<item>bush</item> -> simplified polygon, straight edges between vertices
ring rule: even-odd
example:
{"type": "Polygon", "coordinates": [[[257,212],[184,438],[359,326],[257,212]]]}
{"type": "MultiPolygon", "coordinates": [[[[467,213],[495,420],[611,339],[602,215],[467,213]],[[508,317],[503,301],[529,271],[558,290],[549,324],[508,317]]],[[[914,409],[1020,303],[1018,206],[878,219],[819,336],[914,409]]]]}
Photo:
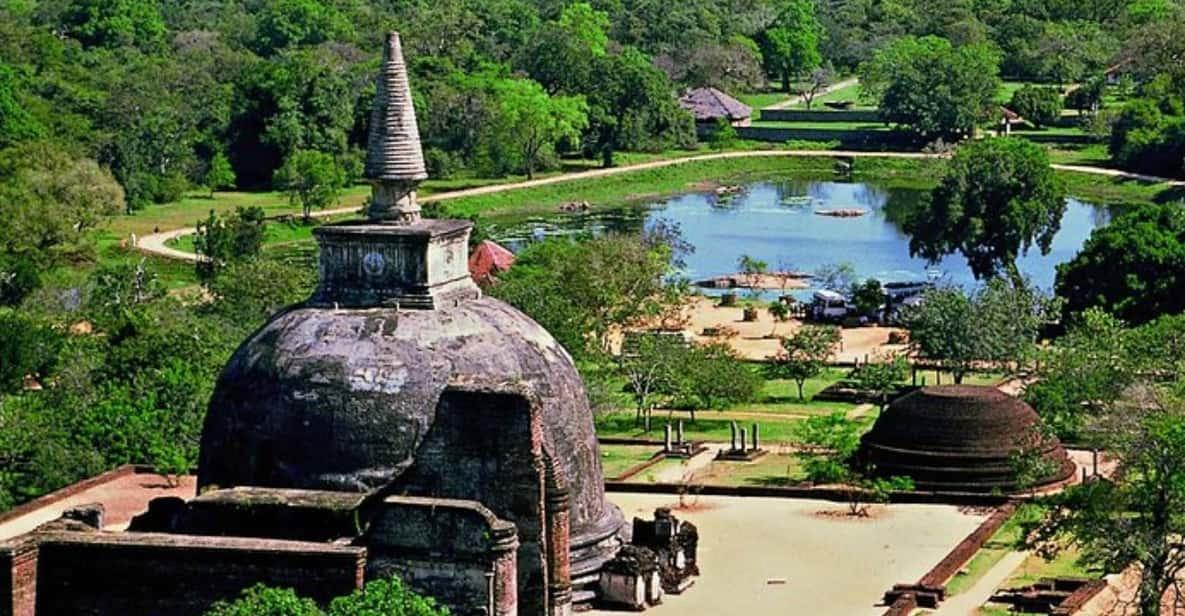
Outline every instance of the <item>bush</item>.
{"type": "Polygon", "coordinates": [[[242,592],[239,598],[232,602],[220,602],[215,604],[212,609],[206,612],[206,616],[324,616],[322,612],[313,600],[300,597],[290,588],[270,588],[259,583],[242,592]]]}
{"type": "Polygon", "coordinates": [[[1014,111],[1038,127],[1052,125],[1059,117],[1064,104],[1061,94],[1056,88],[1026,85],[1013,93],[1009,106],[1014,111]]]}

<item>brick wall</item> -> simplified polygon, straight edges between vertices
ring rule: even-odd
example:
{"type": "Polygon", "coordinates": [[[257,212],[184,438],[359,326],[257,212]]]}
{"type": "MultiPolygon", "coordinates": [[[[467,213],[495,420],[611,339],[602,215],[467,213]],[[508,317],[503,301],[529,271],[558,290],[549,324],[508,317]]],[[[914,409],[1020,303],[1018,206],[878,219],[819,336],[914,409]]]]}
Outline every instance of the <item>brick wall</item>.
{"type": "Polygon", "coordinates": [[[258,583],[293,588],[300,594],[324,602],[362,586],[365,548],[285,541],[140,533],[49,533],[41,535],[37,572],[37,615],[71,614],[81,616],[117,615],[124,616],[199,616],[216,600],[235,598],[242,589],[258,583]]]}
{"type": "Polygon", "coordinates": [[[35,612],[38,552],[35,542],[24,542],[0,548],[0,616],[33,616],[35,612]]]}
{"type": "Polygon", "coordinates": [[[760,120],[765,121],[808,122],[862,122],[877,123],[882,122],[878,110],[837,110],[819,109],[805,110],[782,109],[776,110],[770,109],[760,111],[760,120]]]}

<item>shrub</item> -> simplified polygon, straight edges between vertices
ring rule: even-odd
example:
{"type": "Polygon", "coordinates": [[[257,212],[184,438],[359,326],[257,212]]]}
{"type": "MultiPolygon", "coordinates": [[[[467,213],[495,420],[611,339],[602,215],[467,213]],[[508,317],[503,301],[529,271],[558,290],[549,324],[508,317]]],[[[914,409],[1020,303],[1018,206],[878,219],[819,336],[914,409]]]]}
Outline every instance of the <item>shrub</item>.
{"type": "Polygon", "coordinates": [[[1013,93],[1009,106],[1014,111],[1035,125],[1040,127],[1050,125],[1057,120],[1063,107],[1063,100],[1059,91],[1055,88],[1025,85],[1013,93]]]}

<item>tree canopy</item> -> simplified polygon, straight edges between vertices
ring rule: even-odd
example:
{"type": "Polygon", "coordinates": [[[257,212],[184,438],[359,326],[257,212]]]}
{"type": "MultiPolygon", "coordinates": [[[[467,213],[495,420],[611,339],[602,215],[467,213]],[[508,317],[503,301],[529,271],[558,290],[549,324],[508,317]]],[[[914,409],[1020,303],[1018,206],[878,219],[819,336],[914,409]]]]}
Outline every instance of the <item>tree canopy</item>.
{"type": "Polygon", "coordinates": [[[880,112],[885,120],[905,129],[926,142],[941,138],[947,141],[957,140],[970,136],[975,128],[988,114],[1000,85],[998,54],[986,44],[970,44],[954,46],[949,40],[935,36],[916,37],[908,36],[896,40],[875,52],[869,60],[860,66],[861,86],[870,97],[878,101],[880,112]]]}
{"type": "Polygon", "coordinates": [[[1180,291],[1185,281],[1185,212],[1179,204],[1149,204],[1133,207],[1122,212],[1107,225],[1094,230],[1079,253],[1070,261],[1058,266],[1056,288],[1058,295],[1066,299],[1065,311],[1070,314],[1094,307],[1099,307],[1130,323],[1141,324],[1162,315],[1175,314],[1185,311],[1185,296],[1180,291]]]}
{"type": "Polygon", "coordinates": [[[1015,283],[1021,279],[1015,260],[1036,244],[1043,254],[1049,251],[1054,236],[1059,229],[1066,206],[1062,186],[1049,166],[1048,156],[1042,148],[1026,140],[1003,138],[989,138],[964,144],[957,150],[940,183],[921,207],[910,213],[904,228],[910,236],[910,253],[934,262],[956,251],[965,257],[973,274],[980,280],[1006,274],[1015,283]]]}

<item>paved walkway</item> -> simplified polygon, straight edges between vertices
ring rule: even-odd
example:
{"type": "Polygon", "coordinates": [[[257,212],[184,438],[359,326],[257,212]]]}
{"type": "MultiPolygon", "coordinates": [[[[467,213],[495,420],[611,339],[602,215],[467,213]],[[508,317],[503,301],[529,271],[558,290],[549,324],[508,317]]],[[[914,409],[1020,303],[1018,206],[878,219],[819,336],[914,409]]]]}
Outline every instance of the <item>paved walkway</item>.
{"type": "MultiPolygon", "coordinates": [[[[422,198],[420,202],[430,202],[504,192],[572,181],[604,177],[642,170],[660,168],[695,162],[731,158],[770,157],[837,157],[915,159],[935,158],[941,155],[916,152],[876,152],[833,150],[754,150],[716,153],[653,161],[623,166],[559,175],[512,183],[485,186],[462,190],[435,194],[422,198]]],[[[199,258],[196,254],[175,249],[165,245],[167,241],[195,233],[196,229],[192,227],[184,227],[143,236],[137,241],[136,248],[145,253],[170,259],[193,262],[199,258]]],[[[1185,181],[1160,178],[1110,169],[1073,165],[1063,165],[1053,164],[1053,168],[1060,170],[1151,182],[1163,182],[1171,186],[1185,187],[1185,181]]],[[[356,206],[319,211],[311,214],[315,217],[327,217],[353,213],[359,211],[356,206]]]]}
{"type": "Polygon", "coordinates": [[[1020,566],[1028,556],[1029,552],[1011,552],[1003,558],[971,587],[941,604],[937,610],[933,612],[934,616],[974,616],[978,614],[978,609],[993,596],[997,588],[1005,582],[1012,572],[1020,566]]]}
{"type": "MultiPolygon", "coordinates": [[[[830,85],[824,88],[816,94],[816,97],[820,97],[832,92],[849,87],[858,83],[858,78],[849,78],[830,85]]],[[[775,110],[788,108],[803,101],[804,97],[800,95],[792,96],[785,100],[766,107],[763,109],[771,109],[775,110]]]]}

